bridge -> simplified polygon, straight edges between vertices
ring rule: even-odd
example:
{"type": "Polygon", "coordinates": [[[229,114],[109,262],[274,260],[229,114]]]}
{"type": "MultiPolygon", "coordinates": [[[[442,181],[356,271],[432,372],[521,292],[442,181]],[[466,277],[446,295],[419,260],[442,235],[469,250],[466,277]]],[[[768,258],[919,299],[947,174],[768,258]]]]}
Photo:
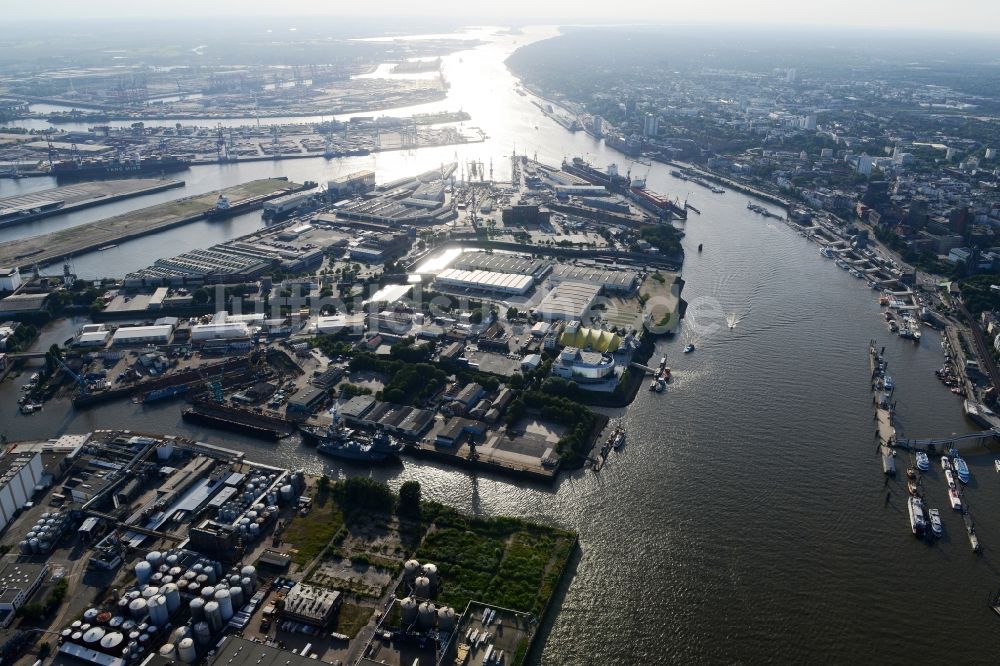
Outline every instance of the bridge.
{"type": "Polygon", "coordinates": [[[1000,437],[1000,429],[990,429],[972,433],[937,439],[915,439],[897,438],[894,443],[897,447],[916,450],[925,450],[950,448],[954,443],[972,440],[984,440],[993,437],[1000,437]]]}

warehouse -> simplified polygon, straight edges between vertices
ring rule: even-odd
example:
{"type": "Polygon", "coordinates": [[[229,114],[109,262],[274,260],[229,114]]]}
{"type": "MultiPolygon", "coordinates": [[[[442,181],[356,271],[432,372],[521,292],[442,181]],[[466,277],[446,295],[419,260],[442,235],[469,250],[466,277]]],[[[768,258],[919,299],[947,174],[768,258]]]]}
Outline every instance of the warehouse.
{"type": "Polygon", "coordinates": [[[174,330],[173,325],[155,325],[153,326],[127,326],[119,327],[112,336],[112,344],[117,346],[160,344],[167,344],[170,340],[174,330]]]}
{"type": "Polygon", "coordinates": [[[447,269],[436,276],[435,283],[440,286],[469,289],[487,292],[496,292],[514,295],[525,295],[532,287],[534,282],[531,276],[525,275],[510,274],[479,270],[471,271],[456,269],[447,269]]]}
{"type": "Polygon", "coordinates": [[[309,192],[301,192],[299,193],[293,193],[281,196],[264,203],[263,208],[263,215],[265,219],[279,219],[293,212],[303,204],[308,201],[313,194],[309,192]]]}
{"type": "Polygon", "coordinates": [[[535,314],[546,320],[560,319],[565,320],[586,320],[585,314],[594,304],[601,289],[599,285],[586,283],[566,281],[556,285],[542,300],[534,310],[535,314]]]}
{"type": "Polygon", "coordinates": [[[75,345],[79,347],[104,347],[111,337],[111,333],[104,324],[89,324],[83,326],[76,340],[75,345]]]}
{"type": "Polygon", "coordinates": [[[237,321],[236,322],[213,323],[197,325],[191,327],[191,338],[192,342],[202,342],[210,340],[225,339],[236,339],[249,337],[250,331],[246,323],[237,321]]]}
{"type": "Polygon", "coordinates": [[[0,531],[14,518],[16,513],[26,505],[33,497],[36,486],[41,483],[43,474],[42,457],[40,451],[35,453],[17,456],[10,454],[4,457],[0,463],[0,507],[0,531]]]}
{"type": "Polygon", "coordinates": [[[556,267],[551,276],[552,282],[572,282],[594,284],[610,292],[629,293],[635,288],[638,282],[638,273],[634,271],[622,270],[611,270],[590,267],[569,265],[562,264],[556,267]]]}
{"type": "Polygon", "coordinates": [[[452,264],[453,268],[472,271],[478,270],[525,275],[529,275],[540,281],[552,268],[552,263],[541,259],[528,258],[517,255],[505,253],[465,252],[452,264]]]}

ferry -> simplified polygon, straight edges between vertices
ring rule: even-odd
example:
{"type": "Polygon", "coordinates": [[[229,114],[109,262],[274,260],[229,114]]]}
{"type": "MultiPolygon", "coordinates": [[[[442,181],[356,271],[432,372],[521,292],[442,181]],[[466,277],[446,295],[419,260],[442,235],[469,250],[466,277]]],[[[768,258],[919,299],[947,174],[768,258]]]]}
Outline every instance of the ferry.
{"type": "Polygon", "coordinates": [[[956,489],[952,488],[949,488],[949,497],[952,508],[955,510],[962,511],[962,505],[960,497],[956,489]]]}
{"type": "Polygon", "coordinates": [[[943,535],[943,527],[939,510],[935,508],[928,511],[932,530],[935,536],[939,537],[943,535]]]}
{"type": "Polygon", "coordinates": [[[908,507],[911,529],[914,535],[919,536],[923,536],[925,530],[926,524],[923,511],[923,505],[921,500],[917,497],[910,497],[908,503],[908,507]]]}
{"type": "Polygon", "coordinates": [[[915,455],[917,468],[922,471],[928,471],[930,467],[929,458],[925,452],[917,452],[915,455]]]}
{"type": "Polygon", "coordinates": [[[695,345],[692,343],[690,343],[684,347],[683,353],[687,354],[695,351],[695,345]]]}
{"type": "Polygon", "coordinates": [[[954,467],[959,479],[963,484],[968,484],[970,477],[969,468],[963,458],[956,456],[954,460],[954,467]]]}

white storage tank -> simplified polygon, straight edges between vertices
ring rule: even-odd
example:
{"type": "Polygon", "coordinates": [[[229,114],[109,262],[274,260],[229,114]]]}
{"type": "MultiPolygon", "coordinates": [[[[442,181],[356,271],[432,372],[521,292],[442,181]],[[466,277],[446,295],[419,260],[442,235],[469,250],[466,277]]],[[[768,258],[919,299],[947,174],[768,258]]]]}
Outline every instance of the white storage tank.
{"type": "Polygon", "coordinates": [[[422,566],[421,569],[423,576],[429,579],[432,586],[437,585],[438,575],[437,566],[432,563],[427,563],[422,566]]]}
{"type": "Polygon", "coordinates": [[[172,455],[174,451],[174,447],[172,443],[167,442],[163,444],[156,447],[156,453],[158,460],[163,461],[169,460],[172,455]]]}
{"type": "Polygon", "coordinates": [[[149,562],[152,567],[159,567],[162,563],[162,553],[158,551],[152,551],[146,555],[146,561],[149,562]]]}
{"type": "Polygon", "coordinates": [[[147,601],[152,598],[159,594],[159,587],[150,585],[143,588],[141,594],[142,598],[145,598],[147,601]]]}
{"type": "Polygon", "coordinates": [[[217,632],[221,630],[223,626],[223,621],[220,608],[218,603],[214,601],[210,601],[205,604],[205,617],[206,621],[213,632],[217,632]]]}
{"type": "Polygon", "coordinates": [[[420,563],[414,559],[407,560],[404,565],[404,581],[410,584],[412,584],[420,571],[420,563]]]}
{"type": "Polygon", "coordinates": [[[456,620],[456,616],[455,611],[451,608],[446,606],[439,609],[437,619],[439,631],[448,632],[453,630],[456,620]]]}
{"type": "Polygon", "coordinates": [[[283,485],[280,489],[280,493],[282,501],[287,502],[291,502],[294,498],[294,488],[290,485],[283,485]]]}
{"type": "Polygon", "coordinates": [[[152,567],[149,562],[143,560],[138,562],[135,566],[135,571],[139,585],[146,584],[149,580],[152,573],[152,567]]]}
{"type": "Polygon", "coordinates": [[[249,598],[253,595],[254,591],[254,585],[252,579],[248,577],[241,578],[241,583],[240,585],[244,592],[245,597],[249,598]]]}
{"type": "Polygon", "coordinates": [[[177,585],[172,583],[169,583],[162,588],[162,592],[166,599],[167,603],[167,608],[170,613],[175,612],[179,607],[181,603],[180,591],[177,585]]]}
{"type": "Polygon", "coordinates": [[[202,597],[197,597],[192,599],[189,606],[192,617],[195,621],[204,620],[204,613],[205,601],[202,597]]]}
{"type": "Polygon", "coordinates": [[[92,627],[83,633],[83,642],[91,647],[98,643],[105,635],[105,630],[100,627],[92,627]]]}
{"type": "Polygon", "coordinates": [[[166,597],[163,595],[159,595],[149,600],[148,605],[148,610],[151,622],[156,625],[164,625],[168,623],[169,615],[166,597]]]}
{"type": "Polygon", "coordinates": [[[89,608],[84,612],[83,617],[84,621],[92,623],[95,621],[100,611],[96,608],[89,608]]]}
{"type": "Polygon", "coordinates": [[[418,612],[418,604],[414,598],[408,596],[401,601],[400,605],[402,621],[403,621],[404,625],[409,625],[416,621],[418,612]]]}
{"type": "Polygon", "coordinates": [[[211,586],[206,586],[201,589],[201,596],[207,600],[205,601],[209,601],[213,599],[215,592],[215,588],[211,586]]]}
{"type": "Polygon", "coordinates": [[[121,632],[113,631],[115,632],[106,633],[100,642],[101,648],[106,651],[113,651],[118,649],[125,641],[125,637],[121,632]]]}
{"type": "Polygon", "coordinates": [[[190,636],[190,630],[187,624],[179,627],[172,632],[170,641],[175,644],[177,644],[184,638],[190,636]]]}
{"type": "Polygon", "coordinates": [[[195,662],[197,658],[197,654],[194,642],[191,638],[185,638],[179,642],[177,648],[178,656],[184,663],[191,664],[195,662]]]}
{"type": "Polygon", "coordinates": [[[256,569],[251,565],[246,565],[241,570],[241,576],[250,578],[252,581],[256,581],[256,569]]]}
{"type": "Polygon", "coordinates": [[[177,658],[175,646],[173,643],[166,643],[160,648],[159,653],[160,656],[172,660],[177,658]]]}
{"type": "Polygon", "coordinates": [[[227,621],[233,617],[233,609],[232,600],[229,591],[226,589],[220,589],[215,592],[214,597],[219,606],[223,621],[229,622],[227,621]]]}
{"type": "Polygon", "coordinates": [[[131,601],[129,605],[129,612],[132,617],[136,619],[139,619],[145,616],[147,612],[147,603],[145,599],[140,597],[131,601]]]}
{"type": "Polygon", "coordinates": [[[437,614],[435,605],[430,602],[423,602],[419,605],[418,612],[418,625],[423,629],[432,629],[435,623],[437,614]]]}
{"type": "Polygon", "coordinates": [[[425,576],[419,576],[415,579],[414,586],[414,590],[416,595],[423,598],[427,598],[430,597],[431,591],[431,586],[430,579],[425,576]]]}

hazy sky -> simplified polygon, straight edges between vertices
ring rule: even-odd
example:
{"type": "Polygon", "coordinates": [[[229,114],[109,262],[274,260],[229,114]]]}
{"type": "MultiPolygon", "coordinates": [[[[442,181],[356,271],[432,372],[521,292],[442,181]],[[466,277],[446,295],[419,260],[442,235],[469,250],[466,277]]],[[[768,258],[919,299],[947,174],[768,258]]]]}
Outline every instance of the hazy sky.
{"type": "Polygon", "coordinates": [[[0,0],[0,26],[4,19],[56,18],[155,17],[187,18],[209,14],[237,16],[292,15],[376,16],[443,15],[460,20],[506,19],[527,22],[542,20],[569,23],[735,22],[807,24],[938,30],[951,30],[1000,33],[1000,0],[839,0],[828,2],[809,0],[631,0],[619,3],[602,0],[441,0],[377,0],[371,3],[352,0],[100,0],[47,0],[43,2],[26,2],[22,0],[0,0]]]}

